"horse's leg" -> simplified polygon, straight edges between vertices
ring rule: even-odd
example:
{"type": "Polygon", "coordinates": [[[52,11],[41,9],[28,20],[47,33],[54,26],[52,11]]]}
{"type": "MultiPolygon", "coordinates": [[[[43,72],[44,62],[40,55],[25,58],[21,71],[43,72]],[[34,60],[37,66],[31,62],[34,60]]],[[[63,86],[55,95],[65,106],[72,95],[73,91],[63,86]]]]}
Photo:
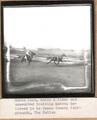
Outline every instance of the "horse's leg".
{"type": "Polygon", "coordinates": [[[54,61],[55,64],[58,65],[60,61],[58,60],[54,61]]]}
{"type": "Polygon", "coordinates": [[[30,56],[29,61],[30,62],[32,62],[32,58],[34,57],[30,56]]]}
{"type": "Polygon", "coordinates": [[[26,58],[25,60],[27,63],[28,59],[28,56],[26,54],[26,58]]]}
{"type": "Polygon", "coordinates": [[[26,55],[25,62],[28,62],[29,64],[29,60],[28,55],[26,55]]]}
{"type": "Polygon", "coordinates": [[[22,63],[25,62],[26,62],[26,61],[25,57],[22,62],[22,63]]]}
{"type": "Polygon", "coordinates": [[[27,61],[28,59],[28,64],[30,64],[31,60],[31,56],[28,56],[27,61]]]}
{"type": "Polygon", "coordinates": [[[58,65],[57,64],[57,60],[54,60],[54,64],[58,65]]]}
{"type": "Polygon", "coordinates": [[[29,65],[30,63],[28,56],[27,57],[26,61],[29,65]]]}
{"type": "Polygon", "coordinates": [[[31,59],[29,59],[29,65],[31,63],[31,59]]]}
{"type": "Polygon", "coordinates": [[[54,64],[56,64],[56,60],[54,60],[54,64]]]}
{"type": "Polygon", "coordinates": [[[57,64],[61,63],[60,62],[59,60],[57,64]]]}
{"type": "Polygon", "coordinates": [[[58,58],[56,56],[54,59],[54,64],[58,65],[57,64],[58,58]]]}
{"type": "Polygon", "coordinates": [[[28,61],[28,64],[30,64],[30,61],[28,61]]]}
{"type": "Polygon", "coordinates": [[[30,61],[31,62],[32,62],[33,56],[31,56],[30,61]]]}
{"type": "Polygon", "coordinates": [[[22,57],[21,62],[22,64],[24,61],[24,57],[22,57]]]}
{"type": "Polygon", "coordinates": [[[63,62],[63,58],[61,58],[61,62],[63,62]]]}

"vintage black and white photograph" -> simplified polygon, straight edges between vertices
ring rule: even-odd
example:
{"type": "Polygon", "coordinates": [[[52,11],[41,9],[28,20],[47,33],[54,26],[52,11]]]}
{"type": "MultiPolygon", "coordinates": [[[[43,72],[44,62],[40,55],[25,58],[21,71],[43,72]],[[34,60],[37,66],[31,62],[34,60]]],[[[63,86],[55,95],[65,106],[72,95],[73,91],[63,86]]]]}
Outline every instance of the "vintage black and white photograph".
{"type": "Polygon", "coordinates": [[[56,94],[62,94],[64,98],[66,94],[77,94],[79,97],[79,94],[90,93],[93,89],[93,79],[92,75],[93,65],[93,52],[92,47],[93,41],[92,32],[93,34],[92,27],[92,17],[91,13],[92,7],[90,3],[88,4],[71,4],[43,5],[6,6],[3,6],[3,51],[4,71],[5,79],[3,79],[3,90],[7,92],[5,93],[19,96],[26,95],[36,95],[43,94],[41,95],[56,94]]]}

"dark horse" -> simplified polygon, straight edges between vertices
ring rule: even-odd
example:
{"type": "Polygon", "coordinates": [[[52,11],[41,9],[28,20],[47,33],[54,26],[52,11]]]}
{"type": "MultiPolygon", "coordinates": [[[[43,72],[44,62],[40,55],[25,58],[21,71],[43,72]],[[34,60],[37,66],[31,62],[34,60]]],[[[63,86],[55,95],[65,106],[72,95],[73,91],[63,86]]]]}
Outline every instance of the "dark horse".
{"type": "Polygon", "coordinates": [[[47,60],[51,60],[46,64],[52,63],[50,62],[54,62],[56,64],[60,64],[58,63],[63,62],[63,57],[67,57],[66,56],[64,53],[63,55],[50,57],[47,57],[47,60]]]}
{"type": "Polygon", "coordinates": [[[34,55],[37,55],[35,53],[31,51],[30,54],[31,55],[26,54],[22,57],[21,62],[24,63],[22,62],[27,62],[28,60],[28,63],[32,62],[32,59],[34,55]]]}

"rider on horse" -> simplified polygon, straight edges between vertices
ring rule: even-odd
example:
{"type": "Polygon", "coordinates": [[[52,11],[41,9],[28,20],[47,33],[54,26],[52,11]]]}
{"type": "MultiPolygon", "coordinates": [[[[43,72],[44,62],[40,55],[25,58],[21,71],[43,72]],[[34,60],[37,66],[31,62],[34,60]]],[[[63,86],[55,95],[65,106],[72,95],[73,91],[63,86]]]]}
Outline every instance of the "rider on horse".
{"type": "Polygon", "coordinates": [[[27,50],[25,47],[24,49],[25,55],[23,56],[21,62],[28,61],[30,63],[31,62],[34,55],[37,55],[35,53],[30,50],[27,50]]]}
{"type": "Polygon", "coordinates": [[[26,56],[29,57],[31,57],[31,51],[29,50],[26,51],[26,56]]]}

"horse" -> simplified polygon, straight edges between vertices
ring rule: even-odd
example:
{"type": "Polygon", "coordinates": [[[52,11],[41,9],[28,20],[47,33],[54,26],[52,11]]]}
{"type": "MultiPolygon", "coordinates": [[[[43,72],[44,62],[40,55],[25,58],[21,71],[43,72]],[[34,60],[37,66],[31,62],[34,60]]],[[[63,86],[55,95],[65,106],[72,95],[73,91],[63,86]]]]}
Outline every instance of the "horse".
{"type": "Polygon", "coordinates": [[[63,57],[67,57],[66,56],[65,54],[61,54],[63,55],[59,56],[47,57],[47,60],[51,59],[50,60],[50,61],[46,63],[48,64],[52,62],[56,63],[54,64],[60,64],[58,63],[63,62],[63,57]]]}
{"type": "Polygon", "coordinates": [[[35,53],[31,51],[30,54],[31,55],[25,54],[24,57],[23,55],[21,60],[22,64],[23,62],[27,62],[28,60],[28,63],[32,62],[32,59],[34,55],[37,55],[35,53]]]}
{"type": "Polygon", "coordinates": [[[25,55],[23,55],[21,59],[21,63],[28,61],[27,60],[27,56],[25,55]]]}

